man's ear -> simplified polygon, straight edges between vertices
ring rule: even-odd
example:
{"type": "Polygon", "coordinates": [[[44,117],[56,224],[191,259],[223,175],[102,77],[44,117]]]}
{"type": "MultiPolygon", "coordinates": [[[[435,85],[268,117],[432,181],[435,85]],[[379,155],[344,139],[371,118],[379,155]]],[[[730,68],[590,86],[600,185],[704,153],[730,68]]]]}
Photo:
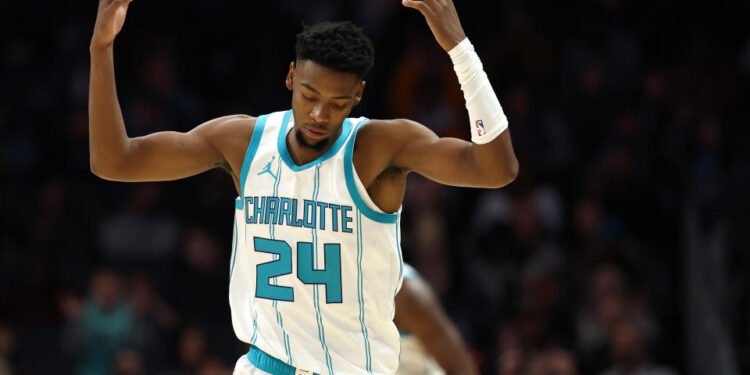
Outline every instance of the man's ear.
{"type": "Polygon", "coordinates": [[[295,72],[295,68],[296,66],[294,61],[293,60],[290,64],[289,72],[288,72],[285,83],[287,88],[291,91],[293,89],[293,85],[295,72]]]}
{"type": "Polygon", "coordinates": [[[356,92],[355,94],[355,98],[354,105],[358,105],[361,102],[364,90],[366,83],[367,82],[363,80],[359,85],[359,87],[356,92]]]}

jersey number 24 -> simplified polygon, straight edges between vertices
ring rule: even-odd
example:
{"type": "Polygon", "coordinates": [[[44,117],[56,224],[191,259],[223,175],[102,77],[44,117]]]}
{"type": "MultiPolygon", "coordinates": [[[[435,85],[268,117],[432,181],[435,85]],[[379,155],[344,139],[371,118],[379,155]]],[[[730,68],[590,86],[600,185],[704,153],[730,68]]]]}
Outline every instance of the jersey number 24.
{"type": "MultiPolygon", "coordinates": [[[[313,244],[309,242],[297,242],[297,278],[305,284],[326,285],[326,303],[342,303],[341,256],[340,244],[324,244],[324,256],[325,268],[321,270],[314,269],[313,258],[313,244]]],[[[256,297],[294,302],[294,288],[271,284],[271,279],[280,276],[292,273],[292,250],[290,245],[284,241],[254,237],[254,251],[274,254],[278,254],[278,259],[257,265],[256,280],[256,297]]]]}

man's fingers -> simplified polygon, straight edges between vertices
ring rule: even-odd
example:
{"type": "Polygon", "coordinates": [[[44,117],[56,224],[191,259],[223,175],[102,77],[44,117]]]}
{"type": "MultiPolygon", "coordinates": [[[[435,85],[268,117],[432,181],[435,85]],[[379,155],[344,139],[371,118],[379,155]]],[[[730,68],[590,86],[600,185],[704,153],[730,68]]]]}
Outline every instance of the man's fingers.
{"type": "Polygon", "coordinates": [[[115,9],[120,7],[130,5],[128,4],[134,0],[104,0],[108,2],[107,8],[111,9],[115,9]]]}
{"type": "Polygon", "coordinates": [[[402,4],[407,7],[419,10],[423,15],[431,14],[432,11],[429,6],[425,1],[419,0],[402,0],[402,4]]]}
{"type": "Polygon", "coordinates": [[[98,6],[99,10],[106,9],[109,5],[112,0],[100,0],[98,6]]]}
{"type": "Polygon", "coordinates": [[[112,5],[116,7],[122,6],[126,6],[134,0],[114,0],[112,5]]]}
{"type": "Polygon", "coordinates": [[[105,7],[109,7],[113,5],[113,3],[117,3],[121,0],[100,0],[100,5],[102,5],[105,7]]]}
{"type": "Polygon", "coordinates": [[[123,9],[127,10],[129,5],[133,0],[109,0],[107,1],[112,1],[102,10],[106,14],[112,14],[118,12],[119,9],[123,9]]]}

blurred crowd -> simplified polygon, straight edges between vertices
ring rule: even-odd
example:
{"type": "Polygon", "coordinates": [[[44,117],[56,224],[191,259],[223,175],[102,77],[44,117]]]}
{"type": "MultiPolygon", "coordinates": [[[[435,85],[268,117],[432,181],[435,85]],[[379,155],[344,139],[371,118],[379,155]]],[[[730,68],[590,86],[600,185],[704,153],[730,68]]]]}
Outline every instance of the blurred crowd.
{"type": "MultiPolygon", "coordinates": [[[[403,255],[434,288],[467,341],[483,373],[503,375],[636,374],[689,374],[685,311],[693,307],[684,297],[685,211],[696,212],[700,232],[726,226],[728,292],[722,304],[741,371],[750,371],[750,286],[746,271],[750,261],[746,253],[750,182],[750,148],[745,146],[750,127],[750,36],[747,4],[731,1],[714,4],[605,0],[570,2],[512,0],[496,4],[458,3],[458,11],[506,112],[520,168],[519,179],[499,191],[443,187],[418,176],[410,176],[403,211],[403,255]]],[[[96,12],[93,2],[1,2],[0,13],[14,19],[0,24],[0,374],[228,374],[247,347],[232,334],[227,293],[234,187],[228,175],[216,170],[182,181],[130,184],[103,181],[90,174],[88,156],[88,43],[96,12]]],[[[407,117],[427,125],[440,135],[468,138],[468,119],[450,62],[419,15],[395,2],[382,0],[267,1],[251,2],[134,1],[115,49],[118,91],[130,137],[163,130],[186,131],[208,119],[234,113],[258,115],[288,108],[291,100],[283,82],[293,51],[294,36],[304,23],[350,18],[364,27],[376,46],[376,66],[368,77],[364,100],[352,114],[378,118],[407,117]]]]}

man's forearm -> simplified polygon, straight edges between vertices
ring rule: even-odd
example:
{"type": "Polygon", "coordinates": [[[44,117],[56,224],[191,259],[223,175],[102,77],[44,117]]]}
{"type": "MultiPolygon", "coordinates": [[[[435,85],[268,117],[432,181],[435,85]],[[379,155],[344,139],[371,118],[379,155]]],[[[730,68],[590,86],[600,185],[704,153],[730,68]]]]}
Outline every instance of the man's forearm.
{"type": "Polygon", "coordinates": [[[118,165],[127,148],[128,139],[120,106],[118,100],[116,89],[113,56],[113,47],[110,45],[106,47],[90,47],[91,61],[89,92],[89,144],[91,169],[96,174],[105,173],[118,165]]]}
{"type": "Polygon", "coordinates": [[[420,342],[424,345],[427,350],[445,371],[447,375],[478,375],[476,366],[473,362],[467,346],[466,346],[457,330],[449,321],[445,320],[440,327],[420,338],[420,342]]]}
{"type": "Polygon", "coordinates": [[[508,122],[497,97],[484,70],[481,62],[468,39],[465,39],[448,52],[450,56],[465,99],[470,121],[471,140],[474,144],[473,151],[474,160],[486,176],[498,186],[503,186],[514,180],[518,172],[518,164],[513,151],[508,130],[508,122]]]}

